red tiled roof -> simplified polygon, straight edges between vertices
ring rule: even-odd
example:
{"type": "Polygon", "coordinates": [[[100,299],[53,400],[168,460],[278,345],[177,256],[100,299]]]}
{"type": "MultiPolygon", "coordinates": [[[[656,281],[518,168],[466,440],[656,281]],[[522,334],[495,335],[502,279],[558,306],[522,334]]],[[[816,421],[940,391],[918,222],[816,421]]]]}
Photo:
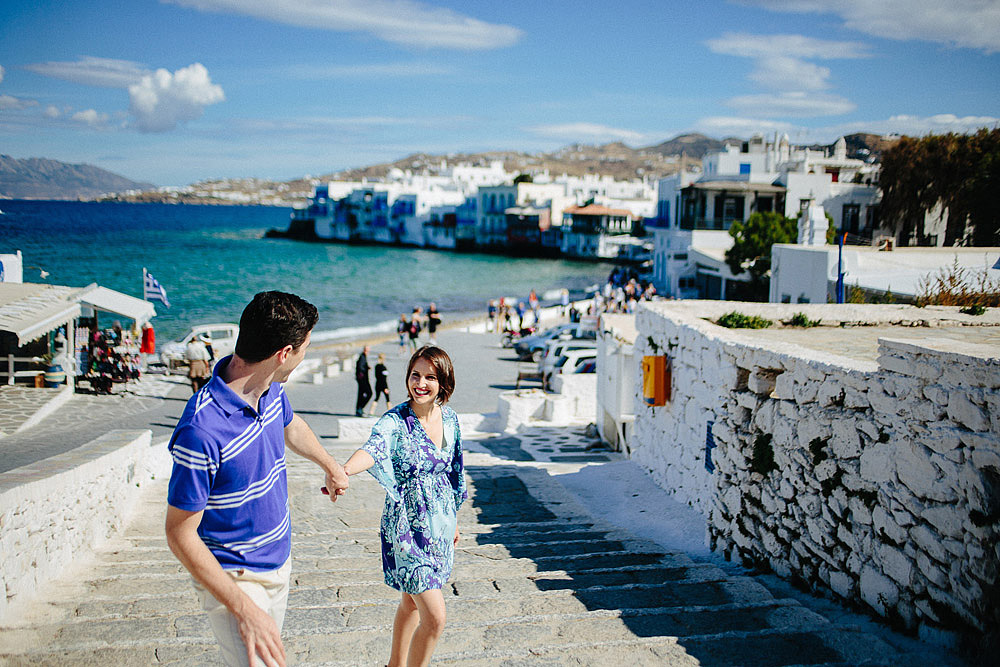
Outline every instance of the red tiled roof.
{"type": "Polygon", "coordinates": [[[565,209],[564,213],[570,214],[589,215],[602,215],[633,216],[631,211],[624,209],[614,209],[604,206],[595,204],[591,204],[586,206],[572,206],[565,209]]]}

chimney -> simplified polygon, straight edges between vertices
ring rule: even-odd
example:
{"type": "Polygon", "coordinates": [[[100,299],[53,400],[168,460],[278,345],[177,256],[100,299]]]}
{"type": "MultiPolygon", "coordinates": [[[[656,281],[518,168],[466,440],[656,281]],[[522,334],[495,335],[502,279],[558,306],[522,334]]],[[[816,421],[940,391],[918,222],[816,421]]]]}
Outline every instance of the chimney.
{"type": "Polygon", "coordinates": [[[829,224],[822,206],[816,204],[814,200],[810,200],[809,204],[799,217],[798,224],[798,236],[797,243],[801,245],[815,246],[826,244],[826,235],[829,224]]]}

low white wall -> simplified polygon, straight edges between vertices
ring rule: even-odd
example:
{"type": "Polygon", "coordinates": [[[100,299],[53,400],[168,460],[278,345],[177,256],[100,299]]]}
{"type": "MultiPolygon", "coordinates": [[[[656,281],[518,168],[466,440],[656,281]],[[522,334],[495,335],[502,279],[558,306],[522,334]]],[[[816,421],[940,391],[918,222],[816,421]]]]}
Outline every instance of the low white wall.
{"type": "MultiPolygon", "coordinates": [[[[636,355],[668,353],[673,357],[673,397],[665,407],[649,407],[639,400],[637,385],[633,454],[666,490],[706,515],[710,544],[719,551],[868,606],[908,627],[982,631],[996,627],[1000,614],[995,598],[1000,560],[1000,349],[996,347],[927,338],[918,343],[881,338],[877,362],[858,361],[723,329],[696,316],[697,307],[645,309],[639,313],[636,355]]],[[[865,311],[875,320],[895,320],[904,312],[897,307],[870,306],[866,310],[811,305],[808,317],[863,322],[865,311]]],[[[723,307],[783,319],[804,307],[729,303],[723,307]]],[[[931,310],[913,309],[904,313],[934,324],[931,310]]]]}
{"type": "Polygon", "coordinates": [[[172,461],[164,443],[151,448],[151,431],[114,431],[69,452],[0,474],[0,560],[3,564],[0,583],[6,594],[0,597],[0,621],[5,619],[41,585],[57,577],[66,565],[85,556],[123,526],[144,487],[155,478],[169,476],[172,461]]]}

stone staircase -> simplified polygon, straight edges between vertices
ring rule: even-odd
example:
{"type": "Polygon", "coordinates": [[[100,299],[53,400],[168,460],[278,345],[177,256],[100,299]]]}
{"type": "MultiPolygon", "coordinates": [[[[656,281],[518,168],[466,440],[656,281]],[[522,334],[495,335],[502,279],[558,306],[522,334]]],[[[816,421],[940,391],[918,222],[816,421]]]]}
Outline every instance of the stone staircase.
{"type": "MultiPolygon", "coordinates": [[[[730,576],[718,568],[660,548],[592,518],[546,470],[533,462],[510,463],[485,453],[467,454],[470,500],[460,513],[461,536],[452,583],[444,590],[449,622],[436,651],[434,665],[794,665],[921,664],[920,656],[902,654],[881,639],[853,627],[835,625],[795,601],[775,598],[752,578],[730,576]]],[[[100,549],[95,561],[75,569],[44,594],[45,602],[23,613],[23,623],[0,629],[0,665],[215,665],[219,654],[185,573],[167,549],[162,533],[165,482],[151,491],[125,533],[100,549]]],[[[313,465],[293,456],[288,462],[294,531],[292,587],[283,635],[290,665],[384,665],[398,595],[382,583],[377,533],[383,493],[369,476],[354,477],[351,492],[334,505],[318,492],[322,479],[313,465]]],[[[330,449],[342,461],[355,447],[340,441],[330,449]]]]}

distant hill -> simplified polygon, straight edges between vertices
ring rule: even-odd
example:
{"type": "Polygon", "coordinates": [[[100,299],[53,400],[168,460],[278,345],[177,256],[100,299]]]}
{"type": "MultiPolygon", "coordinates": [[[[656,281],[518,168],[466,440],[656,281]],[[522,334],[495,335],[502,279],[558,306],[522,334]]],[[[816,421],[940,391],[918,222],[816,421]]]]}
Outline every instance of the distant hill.
{"type": "Polygon", "coordinates": [[[46,199],[69,199],[92,198],[105,194],[130,190],[142,190],[155,188],[153,184],[135,181],[88,164],[71,164],[49,159],[39,158],[16,159],[6,155],[0,155],[0,198],[46,199]]]}
{"type": "Polygon", "coordinates": [[[721,150],[727,144],[741,144],[744,140],[735,138],[730,138],[722,140],[715,139],[695,133],[681,135],[656,145],[648,147],[645,151],[658,153],[665,156],[679,156],[683,155],[700,160],[708,153],[721,150]]]}

